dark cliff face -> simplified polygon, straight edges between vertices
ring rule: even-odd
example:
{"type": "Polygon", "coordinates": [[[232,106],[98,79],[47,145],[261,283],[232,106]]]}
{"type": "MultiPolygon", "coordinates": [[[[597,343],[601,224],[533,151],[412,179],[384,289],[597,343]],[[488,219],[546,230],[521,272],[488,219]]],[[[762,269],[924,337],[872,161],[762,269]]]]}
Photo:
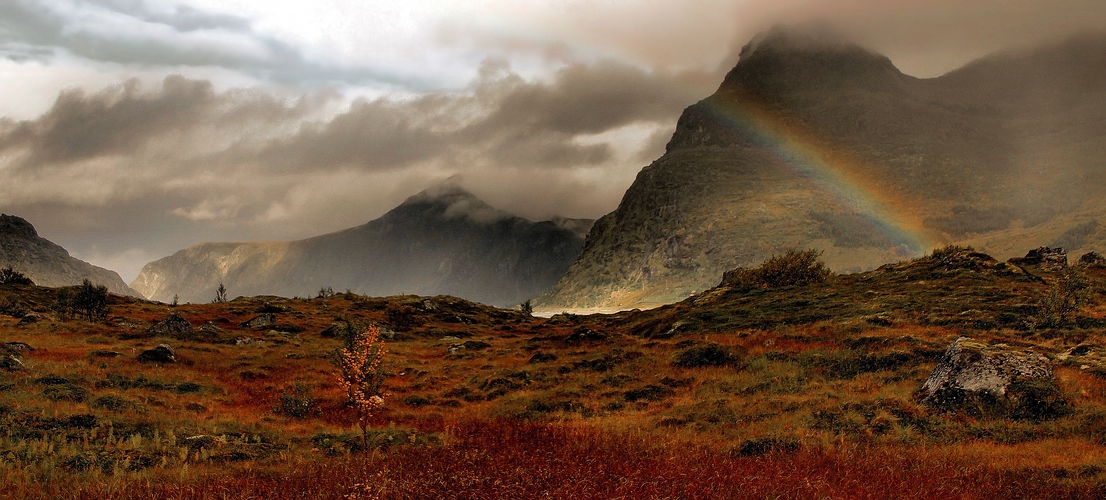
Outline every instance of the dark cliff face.
{"type": "MultiPolygon", "coordinates": [[[[1038,50],[987,57],[937,79],[919,79],[900,73],[888,59],[830,33],[776,28],[751,40],[714,94],[685,109],[663,156],[642,170],[616,210],[597,222],[576,265],[541,301],[549,307],[598,306],[627,308],[639,303],[668,302],[717,283],[721,273],[734,267],[754,265],[787,247],[816,248],[835,270],[862,270],[915,255],[929,245],[966,241],[1003,256],[1021,255],[1028,247],[1045,245],[1069,228],[1096,219],[1106,182],[1101,152],[1106,141],[1106,36],[1088,36],[1038,50]],[[905,249],[900,233],[907,229],[913,234],[905,249]]],[[[1081,240],[1088,246],[1106,238],[1093,235],[1081,240]]]]}
{"type": "Polygon", "coordinates": [[[542,293],[566,272],[579,253],[584,240],[579,227],[590,226],[590,221],[532,222],[491,207],[478,198],[454,185],[429,189],[414,196],[380,218],[358,227],[304,240],[284,243],[203,244],[147,265],[135,283],[137,289],[153,299],[163,300],[176,294],[188,301],[208,300],[221,281],[233,295],[276,294],[290,296],[313,295],[321,286],[376,296],[406,293],[424,295],[449,294],[493,305],[512,306],[542,293]]]}
{"type": "Polygon", "coordinates": [[[39,236],[32,224],[17,216],[0,214],[0,267],[10,267],[29,276],[37,285],[55,287],[81,284],[84,279],[88,279],[94,283],[106,286],[112,294],[138,296],[136,292],[130,289],[115,272],[95,266],[71,257],[65,249],[39,236]]]}

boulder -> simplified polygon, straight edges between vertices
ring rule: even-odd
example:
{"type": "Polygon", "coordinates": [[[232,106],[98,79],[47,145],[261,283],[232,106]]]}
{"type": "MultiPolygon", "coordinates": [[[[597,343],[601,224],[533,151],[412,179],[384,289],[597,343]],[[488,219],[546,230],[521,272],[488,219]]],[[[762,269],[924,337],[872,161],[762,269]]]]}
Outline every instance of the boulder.
{"type": "Polygon", "coordinates": [[[1045,418],[1066,412],[1067,404],[1055,384],[1051,364],[1047,357],[1031,350],[1021,350],[1002,344],[989,345],[962,336],[950,345],[938,361],[938,365],[921,388],[922,402],[942,410],[963,409],[992,416],[1009,416],[1017,418],[1045,418]]]}
{"type": "Polygon", "coordinates": [[[23,362],[17,357],[14,355],[5,353],[0,355],[0,369],[8,371],[16,371],[21,370],[24,366],[23,362]]]}
{"type": "Polygon", "coordinates": [[[262,329],[275,326],[277,322],[275,314],[271,313],[263,313],[241,324],[241,326],[248,328],[262,329]]]}
{"type": "Polygon", "coordinates": [[[154,335],[171,335],[188,334],[193,332],[193,327],[188,321],[178,314],[174,312],[165,317],[164,319],[153,324],[147,329],[147,333],[154,335]]]}
{"type": "Polygon", "coordinates": [[[1042,270],[1049,271],[1064,269],[1068,267],[1068,260],[1066,251],[1062,248],[1041,247],[1029,251],[1025,257],[1010,259],[1010,263],[1018,265],[1034,265],[1039,266],[1042,270]]]}
{"type": "Polygon", "coordinates": [[[224,329],[214,322],[208,321],[199,327],[199,330],[204,333],[212,334],[216,334],[223,333],[224,329]]]}
{"type": "Polygon", "coordinates": [[[18,321],[17,326],[25,326],[36,323],[44,318],[41,314],[34,312],[28,312],[18,321]]]}
{"type": "Polygon", "coordinates": [[[1106,257],[1092,251],[1084,254],[1080,257],[1079,262],[1080,265],[1088,267],[1106,267],[1106,257]]]}
{"type": "Polygon", "coordinates": [[[156,347],[142,352],[137,358],[138,361],[143,362],[168,363],[176,363],[175,350],[166,344],[161,344],[156,347]]]}

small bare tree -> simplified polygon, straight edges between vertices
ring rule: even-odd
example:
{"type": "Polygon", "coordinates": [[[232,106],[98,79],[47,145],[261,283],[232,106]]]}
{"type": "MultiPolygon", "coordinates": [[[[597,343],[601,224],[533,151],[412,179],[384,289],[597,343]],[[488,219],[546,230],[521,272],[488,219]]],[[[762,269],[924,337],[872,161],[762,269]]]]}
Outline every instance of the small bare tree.
{"type": "Polygon", "coordinates": [[[211,302],[216,303],[223,303],[227,302],[227,291],[223,283],[221,281],[216,291],[216,298],[211,302]]]}
{"type": "Polygon", "coordinates": [[[369,419],[377,409],[383,406],[385,395],[383,391],[384,374],[381,365],[387,350],[381,337],[380,327],[374,326],[360,328],[347,321],[346,346],[337,352],[336,361],[339,370],[338,381],[341,387],[346,390],[349,404],[356,408],[358,415],[358,424],[362,432],[363,446],[368,447],[367,431],[369,419]]]}

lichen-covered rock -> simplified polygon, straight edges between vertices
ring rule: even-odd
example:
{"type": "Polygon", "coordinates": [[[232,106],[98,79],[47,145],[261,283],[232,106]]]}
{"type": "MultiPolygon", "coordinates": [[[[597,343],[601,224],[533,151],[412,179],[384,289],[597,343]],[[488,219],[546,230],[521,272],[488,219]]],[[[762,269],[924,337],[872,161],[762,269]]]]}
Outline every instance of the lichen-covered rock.
{"type": "Polygon", "coordinates": [[[170,363],[176,363],[175,350],[166,344],[161,344],[156,347],[142,352],[138,357],[138,361],[143,362],[170,363]]]}
{"type": "Polygon", "coordinates": [[[1068,260],[1066,251],[1062,248],[1039,247],[1028,252],[1025,257],[1021,258],[1010,259],[1010,262],[1017,265],[1034,265],[1039,266],[1042,270],[1049,271],[1064,269],[1068,267],[1068,260]]]}
{"type": "Polygon", "coordinates": [[[263,313],[241,324],[243,327],[250,328],[262,329],[271,327],[277,324],[276,316],[272,313],[263,313]]]}
{"type": "Polygon", "coordinates": [[[155,323],[148,328],[147,333],[154,335],[175,335],[192,333],[193,328],[190,322],[175,312],[171,313],[162,320],[155,323]]]}
{"type": "Polygon", "coordinates": [[[1067,404],[1055,384],[1051,364],[1047,357],[1031,350],[1020,350],[1003,344],[989,345],[961,336],[941,356],[938,365],[922,387],[922,402],[943,410],[965,409],[993,416],[1041,419],[1063,414],[1067,409],[1067,404]]]}
{"type": "Polygon", "coordinates": [[[1080,257],[1079,262],[1080,265],[1090,267],[1106,267],[1106,257],[1092,251],[1084,254],[1080,257]]]}

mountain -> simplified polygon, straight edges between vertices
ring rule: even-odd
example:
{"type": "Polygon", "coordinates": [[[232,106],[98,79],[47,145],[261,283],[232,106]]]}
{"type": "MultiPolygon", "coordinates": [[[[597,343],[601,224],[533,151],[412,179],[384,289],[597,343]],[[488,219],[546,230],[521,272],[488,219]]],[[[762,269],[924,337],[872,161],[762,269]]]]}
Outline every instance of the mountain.
{"type": "Polygon", "coordinates": [[[288,296],[313,296],[324,287],[377,296],[401,294],[437,295],[446,294],[494,305],[512,306],[540,294],[564,274],[580,252],[590,220],[564,219],[535,223],[491,207],[472,194],[452,184],[422,191],[376,220],[357,227],[304,240],[288,242],[202,243],[146,265],[131,286],[152,300],[168,301],[178,294],[180,301],[205,302],[212,300],[219,283],[223,283],[231,296],[270,294],[288,296]]]}
{"type": "Polygon", "coordinates": [[[1106,248],[1106,235],[1097,222],[1105,218],[1106,154],[1106,36],[1090,34],[1046,47],[991,55],[938,78],[920,79],[901,73],[890,60],[830,32],[777,27],[752,39],[714,94],[684,110],[663,156],[641,170],[616,210],[597,221],[576,264],[538,303],[548,308],[618,307],[671,302],[716,284],[724,270],[756,264],[789,247],[816,248],[836,271],[859,271],[920,254],[947,243],[966,243],[1004,259],[1023,254],[1028,249],[1047,244],[1067,246],[1069,251],[1106,248]]]}
{"type": "Polygon", "coordinates": [[[74,258],[62,247],[44,238],[40,237],[32,224],[22,218],[12,215],[0,214],[0,268],[10,267],[32,279],[39,286],[56,287],[81,284],[85,278],[95,284],[106,286],[109,292],[119,295],[126,295],[140,297],[135,291],[128,287],[117,273],[74,258]]]}

